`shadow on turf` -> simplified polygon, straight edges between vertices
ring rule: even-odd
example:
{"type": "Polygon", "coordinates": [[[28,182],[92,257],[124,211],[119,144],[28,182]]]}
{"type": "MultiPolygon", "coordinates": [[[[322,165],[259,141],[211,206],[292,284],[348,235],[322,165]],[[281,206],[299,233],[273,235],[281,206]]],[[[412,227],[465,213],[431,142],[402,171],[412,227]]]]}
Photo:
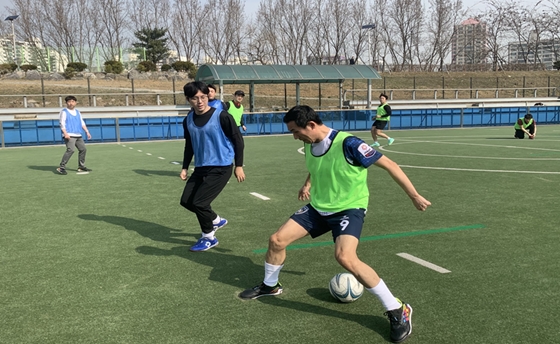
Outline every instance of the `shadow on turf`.
{"type": "Polygon", "coordinates": [[[148,176],[167,176],[174,177],[178,178],[180,174],[180,170],[176,171],[153,170],[134,169],[133,172],[134,172],[141,175],[148,176]]]}
{"type": "Polygon", "coordinates": [[[31,165],[27,168],[34,170],[48,172],[50,172],[54,174],[59,174],[56,170],[57,166],[54,167],[50,165],[48,166],[41,166],[31,165]]]}
{"type": "MultiPolygon", "coordinates": [[[[337,318],[347,321],[351,321],[356,323],[377,333],[388,341],[390,340],[389,336],[390,326],[387,318],[380,316],[368,314],[355,314],[327,308],[317,305],[290,300],[284,297],[263,297],[256,299],[261,302],[277,307],[282,307],[312,314],[337,318]]],[[[327,289],[323,288],[312,288],[307,291],[308,294],[317,299],[331,303],[335,303],[340,304],[342,308],[347,305],[333,301],[327,289]],[[328,300],[322,300],[327,298],[328,293],[328,300]],[[319,294],[321,295],[319,297],[315,296],[319,294]]]]}
{"type": "MultiPolygon", "coordinates": [[[[220,252],[219,246],[204,252],[191,252],[187,246],[174,247],[168,250],[155,247],[145,246],[140,246],[135,250],[139,253],[147,255],[162,256],[176,256],[187,259],[195,263],[212,267],[209,277],[205,271],[200,272],[200,278],[208,277],[209,280],[227,284],[243,290],[252,286],[262,278],[264,272],[262,264],[256,264],[248,257],[221,253],[229,250],[222,249],[220,252]]],[[[286,273],[300,275],[305,273],[296,271],[284,270],[281,273],[286,273]]]]}
{"type": "Polygon", "coordinates": [[[81,219],[91,221],[100,221],[123,227],[128,230],[134,231],[142,236],[155,241],[192,246],[197,241],[184,240],[177,237],[190,237],[194,238],[199,236],[199,234],[191,234],[182,232],[178,230],[160,225],[155,223],[117,216],[100,216],[92,214],[81,214],[77,216],[81,219]]]}

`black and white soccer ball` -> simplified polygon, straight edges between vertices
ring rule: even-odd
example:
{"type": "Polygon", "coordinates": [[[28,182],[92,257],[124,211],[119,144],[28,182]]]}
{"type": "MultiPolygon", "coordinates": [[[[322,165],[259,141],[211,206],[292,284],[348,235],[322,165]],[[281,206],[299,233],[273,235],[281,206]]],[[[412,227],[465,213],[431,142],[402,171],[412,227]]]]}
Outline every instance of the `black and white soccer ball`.
{"type": "Polygon", "coordinates": [[[363,285],[350,273],[339,273],[330,280],[329,287],[330,292],[333,297],[341,302],[346,303],[352,302],[356,300],[362,296],[364,289],[363,285]]]}

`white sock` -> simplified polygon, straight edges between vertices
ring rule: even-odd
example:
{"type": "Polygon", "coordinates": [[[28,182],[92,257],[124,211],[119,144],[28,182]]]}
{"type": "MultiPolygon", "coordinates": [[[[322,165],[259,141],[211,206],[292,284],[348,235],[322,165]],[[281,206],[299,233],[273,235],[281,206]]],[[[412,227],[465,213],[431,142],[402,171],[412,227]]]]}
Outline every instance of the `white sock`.
{"type": "Polygon", "coordinates": [[[368,291],[374,295],[379,299],[383,306],[387,311],[397,309],[401,307],[401,303],[394,297],[382,279],[381,279],[377,286],[371,288],[367,288],[368,291]]]}
{"type": "Polygon", "coordinates": [[[218,223],[222,220],[220,216],[218,216],[213,220],[213,224],[215,225],[220,224],[218,223]]]}
{"type": "Polygon", "coordinates": [[[207,238],[211,240],[214,240],[215,238],[215,230],[214,230],[209,233],[202,233],[202,237],[207,238]]]}
{"type": "Polygon", "coordinates": [[[283,267],[283,265],[273,265],[266,262],[265,263],[264,265],[265,269],[265,275],[263,283],[268,286],[272,286],[271,287],[275,286],[278,282],[279,278],[279,274],[281,270],[283,267]]]}

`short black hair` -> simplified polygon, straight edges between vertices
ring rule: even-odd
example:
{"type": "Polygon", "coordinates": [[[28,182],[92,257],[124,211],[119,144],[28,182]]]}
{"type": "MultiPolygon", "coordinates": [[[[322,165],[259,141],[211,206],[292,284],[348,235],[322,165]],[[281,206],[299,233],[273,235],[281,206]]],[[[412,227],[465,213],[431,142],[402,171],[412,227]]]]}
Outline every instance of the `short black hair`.
{"type": "Polygon", "coordinates": [[[235,91],[234,96],[240,96],[244,97],[245,95],[244,91],[240,90],[236,90],[238,91],[235,91]]]}
{"type": "Polygon", "coordinates": [[[214,91],[217,91],[217,88],[212,84],[207,84],[208,88],[212,88],[214,91]]]}
{"type": "Polygon", "coordinates": [[[532,119],[533,118],[532,114],[528,113],[523,117],[526,119],[532,119]]]}
{"type": "Polygon", "coordinates": [[[384,97],[385,99],[389,99],[389,97],[384,93],[382,93],[378,96],[380,97],[384,97]]]}
{"type": "Polygon", "coordinates": [[[299,105],[291,108],[286,114],[283,119],[283,122],[287,124],[293,120],[297,126],[301,128],[305,128],[308,122],[312,121],[320,125],[324,124],[323,123],[319,115],[310,107],[306,105],[299,105]]]}
{"type": "Polygon", "coordinates": [[[68,96],[65,98],[65,102],[69,102],[67,101],[71,100],[77,101],[77,98],[74,96],[70,95],[71,96],[68,96]]]}
{"type": "Polygon", "coordinates": [[[186,98],[191,98],[195,96],[198,91],[202,92],[204,94],[208,95],[209,93],[208,85],[203,82],[197,81],[192,81],[194,82],[187,83],[183,88],[184,94],[186,98]]]}

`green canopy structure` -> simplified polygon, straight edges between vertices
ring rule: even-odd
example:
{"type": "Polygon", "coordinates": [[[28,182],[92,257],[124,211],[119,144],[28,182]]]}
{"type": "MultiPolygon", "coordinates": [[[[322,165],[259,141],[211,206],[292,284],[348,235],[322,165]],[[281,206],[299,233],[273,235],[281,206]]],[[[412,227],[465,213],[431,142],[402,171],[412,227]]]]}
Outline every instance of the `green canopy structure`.
{"type": "Polygon", "coordinates": [[[367,80],[368,90],[368,104],[371,104],[371,79],[381,79],[377,71],[371,67],[366,65],[218,65],[206,64],[199,67],[195,80],[218,85],[219,85],[221,97],[223,93],[223,85],[228,84],[246,84],[250,85],[250,112],[254,111],[254,84],[296,84],[296,104],[300,104],[300,98],[299,85],[303,83],[339,83],[339,105],[341,109],[343,105],[342,85],[345,80],[354,79],[367,80]]]}

